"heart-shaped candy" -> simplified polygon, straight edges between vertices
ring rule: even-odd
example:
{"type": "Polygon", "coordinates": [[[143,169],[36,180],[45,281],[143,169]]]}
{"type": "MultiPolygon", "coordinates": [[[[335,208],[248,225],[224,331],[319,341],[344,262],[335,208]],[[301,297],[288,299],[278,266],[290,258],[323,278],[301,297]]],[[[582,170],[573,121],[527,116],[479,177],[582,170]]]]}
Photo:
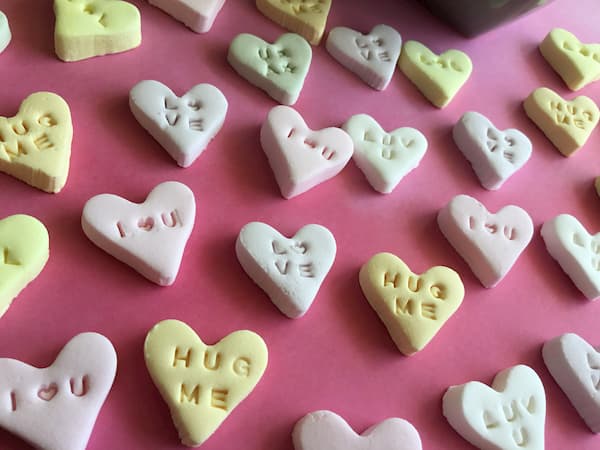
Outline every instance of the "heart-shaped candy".
{"type": "Polygon", "coordinates": [[[544,57],[552,67],[561,77],[572,91],[577,91],[592,82],[600,79],[600,44],[584,44],[571,33],[564,29],[558,28],[554,28],[545,38],[540,45],[540,51],[544,57]]]}
{"type": "Polygon", "coordinates": [[[55,29],[55,52],[60,59],[67,62],[80,60],[98,56],[126,51],[138,47],[141,43],[141,23],[140,12],[133,4],[119,0],[54,0],[54,10],[56,18],[55,29]]]}
{"type": "Polygon", "coordinates": [[[581,292],[590,300],[594,300],[600,296],[600,232],[592,237],[580,222],[573,216],[566,214],[561,214],[543,224],[541,231],[547,250],[554,259],[558,262],[562,269],[566,273],[581,292]]]}
{"type": "Polygon", "coordinates": [[[192,30],[197,33],[205,33],[210,30],[216,17],[225,3],[225,0],[148,0],[150,4],[159,8],[177,20],[183,23],[192,30]]]}
{"type": "Polygon", "coordinates": [[[240,232],[236,244],[236,254],[242,267],[254,282],[265,291],[282,313],[291,318],[301,317],[310,307],[334,261],[336,253],[336,243],[331,231],[320,225],[312,224],[304,226],[289,240],[269,225],[259,222],[252,222],[245,225],[240,232]]]}
{"type": "Polygon", "coordinates": [[[397,129],[389,133],[384,130],[375,119],[365,114],[359,114],[351,117],[342,127],[350,136],[354,144],[353,160],[365,175],[372,187],[380,193],[391,193],[402,179],[409,173],[418,166],[426,151],[428,144],[422,133],[415,129],[406,127],[397,129]]]}
{"type": "Polygon", "coordinates": [[[332,0],[256,0],[256,6],[264,15],[276,23],[289,30],[302,36],[313,45],[318,45],[322,37],[326,24],[332,0]]]}
{"type": "Polygon", "coordinates": [[[330,31],[326,44],[327,51],[342,65],[357,75],[370,86],[379,91],[384,90],[388,85],[394,73],[401,49],[402,41],[400,34],[393,28],[386,25],[376,25],[367,36],[347,27],[337,27],[330,31]]]}
{"type": "Polygon", "coordinates": [[[227,112],[228,104],[226,99],[219,89],[209,84],[198,84],[181,97],[177,97],[168,87],[158,81],[144,80],[135,85],[130,92],[129,101],[131,111],[140,124],[161,144],[178,164],[183,167],[189,167],[204,150],[222,127],[227,112]]]}
{"type": "Polygon", "coordinates": [[[457,50],[449,50],[438,56],[421,43],[414,41],[407,41],[404,45],[399,61],[399,66],[402,71],[430,102],[438,108],[443,108],[449,103],[468,79],[472,71],[472,63],[467,54],[457,50]]]}
{"type": "Polygon", "coordinates": [[[453,138],[457,146],[472,166],[483,187],[489,190],[496,190],[528,161],[532,152],[532,143],[521,131],[514,129],[500,130],[495,127],[489,119],[477,112],[466,112],[453,128],[453,138]]]}
{"type": "Polygon", "coordinates": [[[600,118],[600,111],[593,100],[585,96],[579,96],[571,101],[567,101],[548,88],[543,87],[537,89],[530,94],[523,104],[527,116],[533,121],[560,152],[565,156],[570,157],[585,144],[600,118]]]}
{"type": "Polygon", "coordinates": [[[255,333],[245,330],[231,333],[213,346],[207,346],[187,324],[174,320],[165,320],[155,325],[147,335],[144,347],[145,363],[154,383],[169,407],[173,420],[183,444],[192,447],[198,446],[208,439],[240,402],[248,396],[261,378],[266,368],[268,359],[268,351],[265,343],[261,337],[255,333]]]}
{"type": "Polygon", "coordinates": [[[11,40],[11,33],[8,20],[5,14],[0,10],[0,54],[4,51],[10,42],[11,40]]]}
{"type": "Polygon", "coordinates": [[[57,193],[62,189],[66,182],[68,174],[73,130],[70,111],[66,102],[58,95],[48,92],[38,92],[32,94],[23,101],[17,115],[10,118],[0,117],[0,170],[37,188],[50,193],[57,193]]]}
{"type": "Polygon", "coordinates": [[[451,317],[461,304],[464,296],[464,286],[458,274],[448,267],[434,266],[421,275],[415,275],[402,260],[390,253],[379,253],[372,257],[360,270],[359,279],[362,290],[370,304],[382,320],[396,345],[403,354],[409,356],[423,349],[438,332],[447,320],[451,317]]]}
{"type": "Polygon", "coordinates": [[[587,425],[595,433],[600,433],[600,353],[580,336],[572,333],[568,333],[548,341],[544,344],[542,352],[544,361],[549,371],[553,377],[587,425]]]}
{"type": "Polygon", "coordinates": [[[474,446],[483,450],[544,450],[544,427],[546,411],[546,400],[543,384],[534,370],[524,365],[518,365],[501,371],[494,379],[491,388],[483,383],[473,381],[465,384],[451,387],[447,390],[443,398],[443,413],[450,424],[460,435],[474,446]]]}
{"type": "Polygon", "coordinates": [[[82,216],[82,228],[87,237],[96,245],[119,260],[132,267],[151,281],[162,286],[167,286],[173,283],[178,273],[185,246],[193,228],[195,217],[195,201],[193,192],[184,184],[177,182],[165,182],[156,186],[149,194],[143,203],[137,204],[112,194],[97,195],[86,202],[82,216]]]}
{"type": "Polygon", "coordinates": [[[5,406],[0,409],[0,426],[40,449],[82,450],[86,448],[98,414],[112,386],[116,372],[117,360],[115,351],[110,341],[102,335],[95,333],[83,333],[74,337],[67,343],[51,366],[40,369],[13,359],[4,358],[0,359],[0,397],[5,406]]]}
{"type": "Polygon", "coordinates": [[[403,419],[395,418],[389,418],[371,427],[359,436],[342,417],[330,411],[323,410],[309,413],[296,423],[292,436],[295,450],[421,450],[422,446],[419,434],[412,424],[403,419]]]}
{"type": "Polygon", "coordinates": [[[228,61],[238,74],[254,85],[265,91],[274,99],[280,103],[287,105],[292,105],[297,101],[309,69],[312,57],[312,49],[306,40],[297,34],[289,33],[281,35],[273,45],[251,34],[242,33],[234,38],[229,48],[228,55],[228,61]]]}
{"type": "Polygon", "coordinates": [[[262,126],[260,136],[261,145],[268,159],[274,173],[282,195],[288,199],[305,192],[315,186],[335,176],[345,167],[353,153],[353,143],[351,137],[344,131],[338,128],[331,127],[316,131],[309,129],[300,114],[290,107],[282,106],[272,108],[262,126]]]}
{"type": "Polygon", "coordinates": [[[439,227],[446,238],[455,249],[465,260],[484,287],[490,288],[499,283],[512,267],[522,252],[532,239],[534,228],[532,220],[528,213],[523,209],[513,205],[505,206],[495,214],[489,213],[485,206],[475,199],[466,195],[457,195],[439,213],[437,219],[439,227]]]}
{"type": "Polygon", "coordinates": [[[49,237],[45,226],[36,218],[26,215],[14,215],[0,220],[0,281],[0,317],[6,312],[12,301],[21,291],[28,284],[37,277],[47,262],[49,255],[49,237]]]}

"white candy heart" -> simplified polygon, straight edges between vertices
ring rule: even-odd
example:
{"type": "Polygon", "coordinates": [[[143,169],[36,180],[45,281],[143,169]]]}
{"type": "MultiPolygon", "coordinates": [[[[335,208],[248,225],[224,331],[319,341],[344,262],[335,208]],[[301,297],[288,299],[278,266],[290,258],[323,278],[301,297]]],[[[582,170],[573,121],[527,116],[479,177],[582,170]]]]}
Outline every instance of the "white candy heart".
{"type": "Polygon", "coordinates": [[[351,136],[354,144],[353,160],[365,175],[374,189],[382,193],[390,193],[406,175],[418,166],[426,151],[428,144],[426,139],[421,132],[413,128],[400,128],[388,133],[371,117],[365,114],[354,115],[343,125],[343,129],[351,136]]]}
{"type": "Polygon", "coordinates": [[[228,109],[228,102],[220,90],[209,84],[198,84],[181,97],[177,97],[168,87],[158,81],[144,80],[135,85],[130,92],[129,102],[131,111],[140,124],[157,140],[180,166],[188,168],[205,149],[208,144],[221,129],[228,109]]]}
{"type": "Polygon", "coordinates": [[[259,222],[251,222],[244,226],[240,232],[236,244],[236,252],[239,262],[253,281],[264,290],[281,312],[291,318],[301,317],[310,307],[335,259],[336,251],[336,240],[329,230],[320,225],[312,224],[304,226],[289,240],[269,225],[259,222]]]}
{"type": "Polygon", "coordinates": [[[7,17],[1,10],[0,12],[0,53],[2,53],[7,47],[11,40],[11,33],[7,17]]]}
{"type": "Polygon", "coordinates": [[[518,365],[501,371],[494,379],[491,388],[479,382],[469,382],[462,385],[449,387],[443,398],[443,413],[450,424],[462,437],[481,450],[544,450],[544,429],[546,410],[546,400],[543,384],[534,370],[524,365],[518,365]]]}
{"type": "Polygon", "coordinates": [[[224,4],[226,0],[148,0],[151,5],[158,7],[177,20],[183,23],[192,30],[197,33],[205,33],[209,31],[212,26],[214,21],[224,4]]]}

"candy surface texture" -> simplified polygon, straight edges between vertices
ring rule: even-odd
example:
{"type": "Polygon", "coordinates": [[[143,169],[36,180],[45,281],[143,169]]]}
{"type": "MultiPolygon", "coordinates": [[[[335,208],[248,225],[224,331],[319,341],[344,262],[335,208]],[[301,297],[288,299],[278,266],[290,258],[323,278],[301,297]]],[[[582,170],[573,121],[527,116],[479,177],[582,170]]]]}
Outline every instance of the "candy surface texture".
{"type": "Polygon", "coordinates": [[[151,5],[158,7],[177,20],[183,23],[192,30],[197,33],[205,33],[209,31],[212,26],[214,21],[224,4],[226,0],[148,0],[151,5]]]}
{"type": "Polygon", "coordinates": [[[0,10],[0,54],[4,51],[10,42],[11,40],[11,33],[8,20],[5,14],[0,10]]]}

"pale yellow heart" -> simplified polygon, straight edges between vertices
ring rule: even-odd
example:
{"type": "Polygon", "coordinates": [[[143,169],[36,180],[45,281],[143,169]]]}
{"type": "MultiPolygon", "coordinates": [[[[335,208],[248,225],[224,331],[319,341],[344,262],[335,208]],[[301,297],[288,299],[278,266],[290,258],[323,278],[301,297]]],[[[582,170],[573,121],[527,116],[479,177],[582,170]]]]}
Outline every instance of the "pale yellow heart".
{"type": "Polygon", "coordinates": [[[560,152],[567,157],[572,155],[585,144],[593,130],[597,125],[600,117],[600,111],[593,100],[585,96],[579,96],[571,101],[567,101],[550,89],[543,87],[534,90],[524,102],[524,108],[527,115],[542,131],[560,152]]]}
{"type": "Polygon", "coordinates": [[[268,359],[268,350],[262,338],[254,332],[244,330],[231,333],[216,344],[211,346],[206,345],[188,325],[176,320],[165,320],[155,325],[147,335],[144,347],[146,366],[156,386],[170,409],[173,420],[183,444],[189,446],[199,446],[213,433],[240,402],[253,390],[265,371],[268,359]]]}
{"type": "Polygon", "coordinates": [[[438,56],[421,43],[414,41],[407,41],[404,45],[399,61],[400,69],[432,104],[439,108],[445,107],[453,98],[468,79],[472,71],[472,63],[468,55],[458,50],[449,50],[438,56]]]}
{"type": "Polygon", "coordinates": [[[332,1],[333,0],[256,0],[256,6],[265,16],[281,26],[302,36],[313,45],[318,45],[323,35],[332,1]]]}
{"type": "Polygon", "coordinates": [[[458,274],[452,269],[442,266],[434,266],[421,275],[415,275],[403,261],[391,253],[379,253],[372,257],[360,270],[359,279],[362,290],[367,299],[387,328],[393,340],[400,351],[408,356],[424,348],[459,307],[464,297],[464,286],[458,274]]]}
{"type": "Polygon", "coordinates": [[[540,45],[540,50],[543,56],[564,81],[571,90],[576,91],[582,88],[586,85],[592,82],[600,79],[600,44],[584,44],[576,37],[571,33],[565,29],[555,28],[547,35],[540,45]]]}
{"type": "Polygon", "coordinates": [[[62,189],[66,182],[68,174],[73,131],[70,111],[66,102],[58,95],[48,92],[39,92],[31,95],[23,101],[16,116],[11,118],[0,117],[0,171],[13,176],[39,189],[52,193],[57,193],[62,189]]]}

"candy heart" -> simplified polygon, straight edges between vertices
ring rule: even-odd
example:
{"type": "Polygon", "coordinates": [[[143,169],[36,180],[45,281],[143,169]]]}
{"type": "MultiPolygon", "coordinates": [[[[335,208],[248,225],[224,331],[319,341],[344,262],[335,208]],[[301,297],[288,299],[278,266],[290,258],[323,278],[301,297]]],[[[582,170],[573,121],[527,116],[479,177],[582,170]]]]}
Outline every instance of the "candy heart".
{"type": "Polygon", "coordinates": [[[159,8],[197,33],[205,33],[209,31],[212,26],[214,21],[224,4],[226,0],[148,0],[150,4],[159,8]]]}
{"type": "Polygon", "coordinates": [[[450,424],[462,437],[478,448],[484,450],[544,450],[544,428],[546,409],[546,400],[543,384],[534,370],[524,365],[518,365],[501,371],[494,379],[491,388],[481,382],[469,382],[465,384],[451,387],[447,390],[443,398],[443,413],[450,424]]]}
{"type": "Polygon", "coordinates": [[[21,180],[32,186],[50,193],[58,193],[65,184],[68,175],[73,131],[70,111],[66,102],[58,95],[48,92],[38,92],[32,94],[23,101],[17,115],[10,118],[0,117],[0,170],[21,180]]]}
{"type": "Polygon", "coordinates": [[[426,151],[428,144],[426,138],[417,130],[413,128],[400,128],[388,133],[371,117],[365,114],[359,114],[351,117],[342,127],[350,136],[354,144],[353,160],[365,175],[367,179],[374,189],[382,193],[390,193],[406,175],[418,166],[426,151]]]}
{"type": "Polygon", "coordinates": [[[590,300],[594,300],[600,296],[600,232],[592,237],[580,222],[573,216],[566,214],[561,214],[543,224],[541,231],[547,250],[554,259],[558,262],[562,269],[571,279],[581,292],[590,300]]]}
{"type": "Polygon", "coordinates": [[[0,317],[6,312],[12,301],[20,292],[26,286],[37,277],[47,262],[49,255],[49,237],[45,226],[35,218],[27,215],[14,215],[0,220],[0,281],[0,317]]]}
{"type": "Polygon", "coordinates": [[[0,10],[0,54],[4,51],[10,42],[11,40],[11,33],[8,20],[5,14],[0,10]]]}
{"type": "Polygon", "coordinates": [[[267,92],[272,98],[285,105],[293,105],[297,100],[302,88],[311,63],[312,53],[310,45],[300,35],[289,33],[281,35],[273,45],[251,34],[243,33],[235,37],[229,48],[228,55],[228,61],[238,74],[254,85],[267,92]]]}
{"type": "Polygon", "coordinates": [[[261,337],[255,333],[245,330],[231,333],[216,344],[211,346],[204,344],[194,331],[185,323],[174,320],[165,320],[155,325],[146,337],[144,348],[145,363],[153,381],[170,410],[173,420],[183,444],[194,447],[202,444],[221,424],[242,400],[246,398],[254,388],[262,376],[266,368],[268,359],[268,351],[265,343],[261,337]]]}
{"type": "Polygon", "coordinates": [[[515,129],[499,130],[484,116],[476,112],[466,112],[453,128],[453,135],[454,141],[463,154],[471,164],[483,187],[489,190],[496,190],[528,161],[532,152],[532,143],[521,131],[515,129]]]}
{"type": "Polygon", "coordinates": [[[485,206],[472,197],[465,195],[457,195],[439,213],[437,219],[440,229],[446,238],[455,249],[465,260],[484,287],[491,288],[503,279],[531,240],[534,226],[531,218],[525,210],[513,205],[505,206],[495,214],[489,213],[485,206]]]}
{"type": "Polygon", "coordinates": [[[402,260],[390,253],[379,253],[372,257],[360,270],[359,279],[363,293],[386,327],[397,347],[404,354],[409,356],[424,348],[459,307],[464,297],[464,286],[458,274],[450,268],[439,266],[432,267],[421,275],[415,275],[402,260]]]}
{"type": "Polygon", "coordinates": [[[585,144],[591,133],[598,123],[600,116],[600,111],[592,99],[585,96],[580,96],[571,101],[567,101],[548,88],[537,88],[523,103],[526,114],[542,131],[546,136],[563,155],[569,157],[585,144]]]}
{"type": "Polygon", "coordinates": [[[174,282],[178,272],[185,246],[193,228],[195,217],[195,201],[193,192],[184,184],[177,182],[164,182],[154,188],[143,203],[136,204],[113,194],[102,194],[91,198],[84,206],[82,217],[82,228],[87,237],[96,245],[119,260],[132,267],[145,277],[157,284],[167,286],[174,282]]]}
{"type": "Polygon", "coordinates": [[[422,446],[419,434],[415,428],[407,421],[397,418],[389,418],[371,427],[359,436],[342,417],[330,411],[317,411],[308,414],[296,423],[292,434],[295,450],[421,450],[422,446]]]}
{"type": "Polygon", "coordinates": [[[285,28],[301,35],[313,45],[318,45],[322,37],[326,24],[328,14],[331,7],[332,0],[256,0],[256,6],[265,16],[285,28]]]}
{"type": "Polygon", "coordinates": [[[303,315],[311,305],[324,279],[334,262],[336,251],[336,240],[329,230],[322,226],[314,224],[303,226],[290,240],[268,225],[258,222],[252,222],[245,225],[240,232],[236,242],[236,254],[242,267],[254,282],[265,291],[282,313],[291,318],[297,318],[303,315]]]}
{"type": "Polygon", "coordinates": [[[376,25],[369,34],[365,35],[346,27],[337,27],[330,31],[326,44],[327,51],[341,64],[356,74],[370,86],[377,90],[384,90],[388,85],[394,73],[401,49],[402,42],[400,34],[393,28],[386,25],[376,25]]]}
{"type": "Polygon", "coordinates": [[[4,358],[0,359],[0,397],[5,406],[0,409],[0,426],[23,439],[35,447],[42,449],[85,450],[98,414],[112,386],[116,372],[117,358],[114,348],[108,339],[98,333],[83,333],[74,337],[67,343],[51,366],[40,369],[13,359],[4,358]]]}
{"type": "Polygon", "coordinates": [[[129,101],[131,111],[140,124],[161,144],[178,164],[183,167],[189,167],[206,147],[222,127],[227,112],[228,104],[226,99],[220,90],[209,84],[198,84],[181,97],[177,97],[168,87],[158,81],[146,80],[136,84],[130,92],[129,101]]]}
{"type": "Polygon", "coordinates": [[[399,66],[402,71],[430,102],[438,108],[443,108],[448,104],[468,79],[472,71],[472,63],[467,54],[457,50],[449,50],[438,56],[419,42],[413,41],[407,41],[404,45],[399,61],[399,66]]]}
{"type": "Polygon", "coordinates": [[[56,16],[55,33],[55,52],[62,61],[76,61],[102,55],[126,51],[138,47],[141,43],[141,22],[139,10],[132,4],[119,0],[54,0],[54,11],[56,16]]]}
{"type": "Polygon", "coordinates": [[[300,114],[292,108],[284,106],[277,106],[270,110],[266,121],[262,125],[260,137],[262,147],[267,157],[283,196],[288,199],[305,192],[315,186],[337,175],[345,166],[351,157],[353,150],[352,140],[348,134],[339,128],[331,127],[316,131],[309,129],[300,114]]]}
{"type": "Polygon", "coordinates": [[[540,51],[544,57],[552,67],[561,77],[572,91],[577,91],[592,82],[600,79],[600,44],[583,44],[571,33],[565,29],[555,28],[547,35],[540,45],[540,51]]]}

